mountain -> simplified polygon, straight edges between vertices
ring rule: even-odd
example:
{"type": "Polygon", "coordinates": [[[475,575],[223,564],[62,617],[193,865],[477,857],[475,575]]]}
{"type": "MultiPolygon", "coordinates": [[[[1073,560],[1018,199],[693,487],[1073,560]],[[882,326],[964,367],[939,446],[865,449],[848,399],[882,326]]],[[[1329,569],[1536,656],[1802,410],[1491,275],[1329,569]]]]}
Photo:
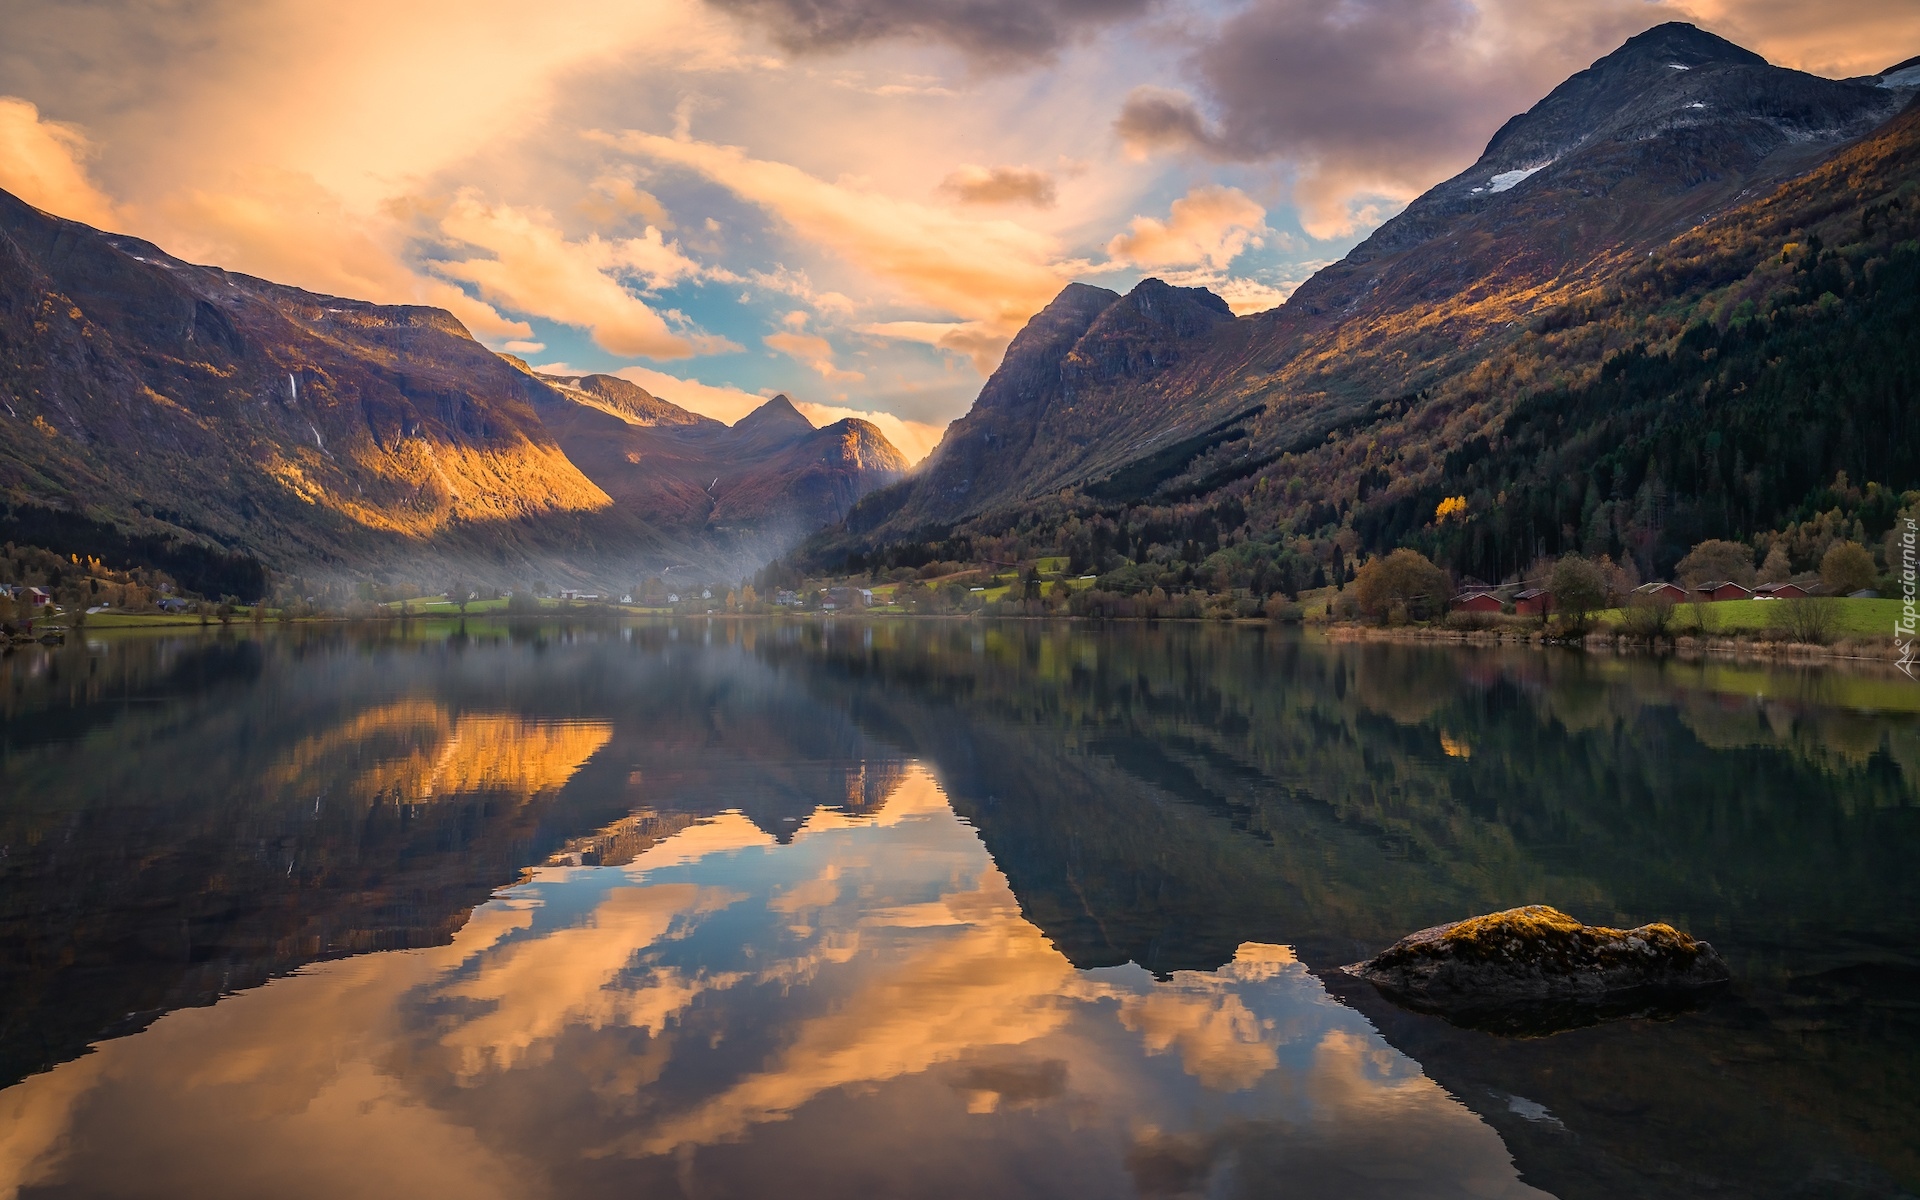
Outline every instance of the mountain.
{"type": "Polygon", "coordinates": [[[60,552],[137,557],[139,566],[213,562],[205,578],[265,580],[265,568],[312,577],[443,579],[447,573],[519,587],[531,576],[622,584],[669,563],[736,572],[758,564],[740,556],[779,551],[906,466],[872,425],[816,431],[783,399],[733,432],[609,375],[548,379],[476,342],[453,316],[436,308],[379,305],[317,294],[174,258],[149,243],[58,218],[0,192],[0,537],[57,541],[60,552]],[[592,440],[601,428],[640,436],[621,462],[592,440]],[[716,476],[740,495],[731,513],[705,493],[716,476]]]}
{"type": "Polygon", "coordinates": [[[554,385],[554,394],[534,406],[541,423],[567,456],[622,510],[646,514],[655,526],[684,545],[704,547],[736,573],[752,570],[815,530],[840,520],[862,496],[905,475],[908,463],[875,426],[861,419],[846,419],[817,430],[783,394],[772,398],[731,427],[684,411],[623,380],[607,376],[563,379],[541,376],[554,385]]]}
{"type": "MultiPolygon", "coordinates": [[[[1831,80],[1781,68],[1692,25],[1666,24],[1636,36],[1499,129],[1474,165],[1430,190],[1272,311],[1235,320],[1215,298],[1148,279],[1127,296],[1072,285],[1018,337],[974,407],[908,482],[875,494],[802,552],[807,563],[925,559],[932,543],[1008,533],[1066,548],[1066,525],[1094,528],[1105,551],[1138,560],[1156,545],[1216,552],[1252,540],[1273,548],[1306,537],[1318,562],[1331,566],[1332,547],[1378,549],[1422,536],[1433,546],[1477,520],[1480,546],[1451,545],[1454,566],[1489,571],[1588,540],[1578,512],[1605,443],[1590,439],[1584,459],[1557,458],[1555,488],[1575,487],[1573,535],[1562,536],[1566,507],[1500,515],[1498,485],[1470,505],[1470,520],[1444,532],[1429,528],[1443,476],[1501,443],[1506,414],[1547,389],[1593,383],[1608,359],[1637,345],[1662,354],[1690,324],[1735,322],[1740,302],[1786,301],[1784,264],[1807,247],[1814,227],[1833,224],[1805,271],[1834,271],[1840,243],[1859,246],[1846,271],[1898,257],[1915,173],[1899,150],[1914,139],[1910,103],[1920,82],[1905,65],[1868,79],[1831,80]],[[1730,238],[1742,249],[1715,261],[1711,278],[1674,268],[1730,238]],[[1111,336],[1121,324],[1132,330],[1131,354],[1111,336]]],[[[1774,485],[1788,490],[1738,516],[1701,514],[1635,533],[1646,570],[1669,566],[1683,539],[1715,530],[1746,537],[1802,502],[1811,487],[1797,474],[1774,485]]],[[[1696,482],[1675,463],[1641,478],[1602,481],[1686,498],[1696,482]]],[[[1890,466],[1869,477],[1912,487],[1920,471],[1890,466]]],[[[1630,539],[1618,529],[1595,542],[1623,554],[1630,539]]],[[[1816,464],[1830,481],[1852,449],[1816,464]]],[[[1726,472],[1754,470],[1757,447],[1726,472]]],[[[1842,288],[1835,300],[1867,302],[1842,288]]]]}

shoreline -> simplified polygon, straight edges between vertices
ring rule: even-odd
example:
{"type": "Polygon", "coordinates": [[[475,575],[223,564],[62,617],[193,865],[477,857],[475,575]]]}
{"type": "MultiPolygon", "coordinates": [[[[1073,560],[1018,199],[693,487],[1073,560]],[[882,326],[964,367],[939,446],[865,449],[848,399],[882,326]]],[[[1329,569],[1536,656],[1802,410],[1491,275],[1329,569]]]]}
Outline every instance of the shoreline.
{"type": "Polygon", "coordinates": [[[1594,631],[1577,640],[1554,640],[1537,631],[1435,629],[1415,626],[1383,627],[1346,622],[1318,624],[1318,628],[1332,641],[1372,641],[1408,643],[1437,642],[1463,645],[1577,649],[1585,652],[1694,660],[1717,657],[1775,662],[1819,661],[1881,664],[1895,670],[1898,653],[1890,636],[1882,641],[1843,637],[1827,644],[1722,636],[1680,635],[1667,640],[1664,647],[1603,630],[1594,631]]]}

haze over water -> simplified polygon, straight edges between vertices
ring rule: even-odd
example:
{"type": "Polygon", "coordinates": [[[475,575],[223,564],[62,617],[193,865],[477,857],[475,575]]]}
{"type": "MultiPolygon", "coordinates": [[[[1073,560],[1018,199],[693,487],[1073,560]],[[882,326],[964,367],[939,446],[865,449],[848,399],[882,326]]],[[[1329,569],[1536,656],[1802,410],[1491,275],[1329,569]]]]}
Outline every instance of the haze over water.
{"type": "Polygon", "coordinates": [[[1327,643],[1275,630],[1187,626],[684,623],[587,630],[475,623],[370,632],[115,638],[0,661],[0,1196],[1477,1196],[1904,1195],[1919,1187],[1920,728],[1911,692],[1876,675],[1504,651],[1327,643]],[[1404,1012],[1331,972],[1424,925],[1535,901],[1601,924],[1665,920],[1714,942],[1734,968],[1734,985],[1700,1012],[1513,1040],[1404,1012]]]}

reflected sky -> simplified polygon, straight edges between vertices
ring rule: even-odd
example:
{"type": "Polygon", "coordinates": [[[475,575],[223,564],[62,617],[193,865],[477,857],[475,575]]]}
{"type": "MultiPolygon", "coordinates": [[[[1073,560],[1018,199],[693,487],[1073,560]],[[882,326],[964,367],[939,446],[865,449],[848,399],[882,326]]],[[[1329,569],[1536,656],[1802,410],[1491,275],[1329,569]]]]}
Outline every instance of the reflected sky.
{"type": "Polygon", "coordinates": [[[925,766],[911,763],[872,815],[816,808],[784,845],[735,811],[696,822],[615,866],[544,866],[480,907],[448,945],[322,963],[210,1007],[185,1010],[0,1094],[0,1194],[262,1196],[1186,1196],[1300,1195],[1509,1197],[1542,1194],[1520,1183],[1500,1137],[1321,987],[1286,947],[1248,943],[1220,969],[1155,978],[1138,966],[1076,970],[1023,915],[1006,879],[925,766]]]}

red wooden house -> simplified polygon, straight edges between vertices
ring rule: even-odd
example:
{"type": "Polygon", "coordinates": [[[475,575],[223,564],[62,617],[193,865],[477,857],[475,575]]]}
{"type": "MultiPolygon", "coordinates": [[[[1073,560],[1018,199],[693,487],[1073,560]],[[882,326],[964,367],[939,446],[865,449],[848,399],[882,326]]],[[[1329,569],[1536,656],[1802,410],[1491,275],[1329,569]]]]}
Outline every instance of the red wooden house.
{"type": "Polygon", "coordinates": [[[1462,611],[1484,613],[1500,613],[1504,607],[1500,598],[1493,593],[1482,591],[1462,593],[1454,598],[1452,606],[1456,611],[1462,611]]]}
{"type": "Polygon", "coordinates": [[[1750,599],[1754,592],[1732,581],[1708,581],[1697,586],[1694,590],[1696,598],[1706,601],[1720,601],[1750,599]]]}
{"type": "Polygon", "coordinates": [[[1517,593],[1514,599],[1514,609],[1517,614],[1535,616],[1548,614],[1552,609],[1552,596],[1548,590],[1540,588],[1532,588],[1517,593]]]}
{"type": "Polygon", "coordinates": [[[1671,582],[1657,581],[1641,585],[1634,589],[1635,595],[1649,597],[1654,600],[1672,603],[1679,603],[1687,600],[1688,596],[1685,590],[1671,582]]]}
{"type": "Polygon", "coordinates": [[[1806,588],[1798,584],[1788,582],[1784,583],[1760,584],[1754,590],[1755,598],[1789,599],[1806,598],[1810,593],[1806,588]]]}

